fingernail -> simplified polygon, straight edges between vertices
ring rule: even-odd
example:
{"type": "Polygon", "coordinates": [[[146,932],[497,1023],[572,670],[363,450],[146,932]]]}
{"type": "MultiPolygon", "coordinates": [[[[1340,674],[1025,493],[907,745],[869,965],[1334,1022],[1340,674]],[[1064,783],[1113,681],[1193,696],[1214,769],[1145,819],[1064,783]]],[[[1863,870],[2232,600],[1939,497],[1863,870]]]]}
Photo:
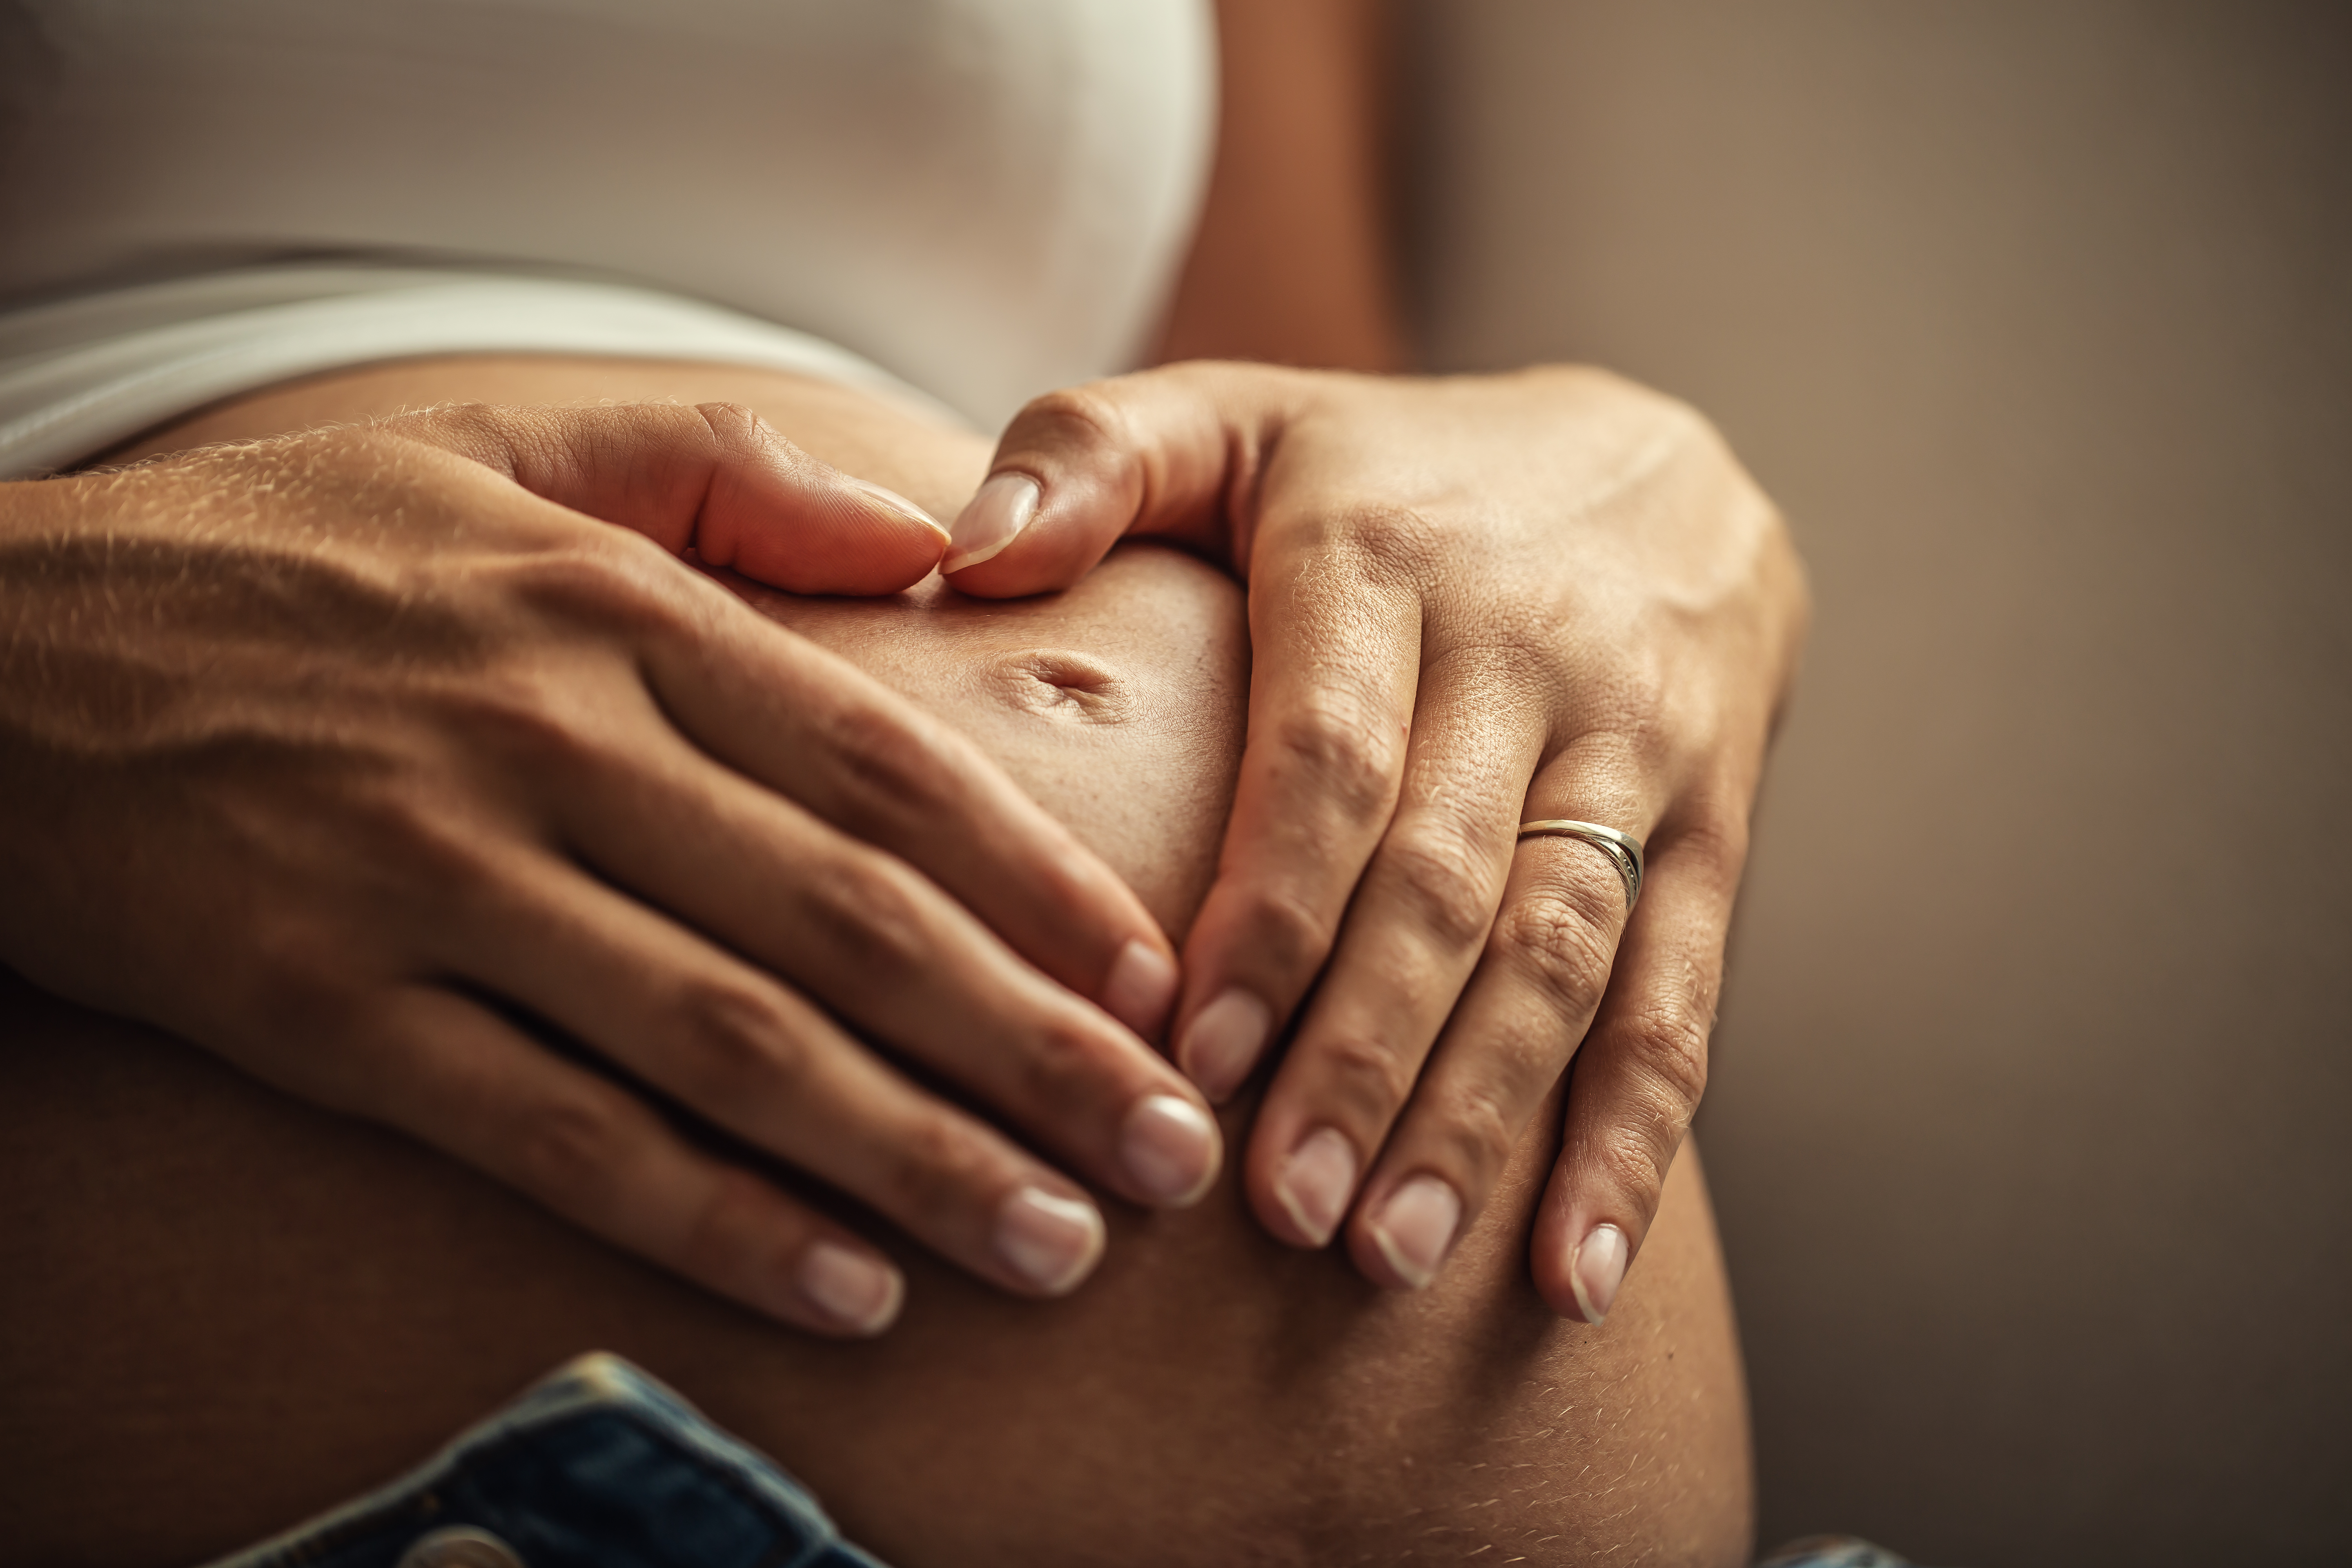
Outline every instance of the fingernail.
{"type": "Polygon", "coordinates": [[[1423,1289],[1433,1279],[1452,1243],[1461,1217],[1462,1202],[1454,1187],[1439,1177],[1422,1174],[1404,1184],[1390,1197],[1368,1230],[1390,1268],[1412,1289],[1423,1289]]]}
{"type": "Polygon", "coordinates": [[[863,479],[844,476],[849,485],[878,501],[884,509],[915,521],[935,531],[945,541],[950,537],[948,528],[908,499],[883,487],[863,479]]]}
{"type": "Polygon", "coordinates": [[[1098,1212],[1088,1202],[1062,1197],[1034,1186],[1020,1189],[1002,1203],[996,1221],[995,1242],[1000,1257],[1015,1273],[1046,1294],[1060,1295],[1075,1288],[1093,1268],[1104,1248],[1105,1228],[1098,1212]]]}
{"type": "Polygon", "coordinates": [[[1121,1133],[1120,1158],[1129,1174],[1154,1201],[1166,1206],[1182,1207],[1200,1199],[1215,1177],[1220,1161],[1221,1138],[1214,1121],[1186,1100],[1169,1094],[1154,1094],[1141,1100],[1129,1115],[1121,1133]]]}
{"type": "Polygon", "coordinates": [[[802,1294],[827,1316],[863,1335],[879,1334],[896,1320],[904,1299],[904,1279],[898,1270],[881,1260],[832,1241],[820,1239],[807,1247],[801,1257],[795,1279],[802,1294]]]}
{"type": "Polygon", "coordinates": [[[1148,1039],[1156,1036],[1164,1024],[1180,982],[1174,961],[1156,947],[1139,939],[1128,941],[1115,960],[1105,984],[1102,1004],[1106,1011],[1148,1039]]]}
{"type": "Polygon", "coordinates": [[[1272,1016],[1268,1005],[1255,994],[1237,988],[1225,991],[1202,1009],[1189,1026],[1176,1053],[1178,1064],[1213,1102],[1223,1102],[1237,1089],[1255,1066],[1271,1032],[1272,1016]]]}
{"type": "Polygon", "coordinates": [[[1601,1324],[1612,1305],[1627,1268],[1628,1249],[1624,1234],[1613,1225],[1603,1224],[1593,1228],[1580,1245],[1570,1268],[1570,1282],[1580,1310],[1589,1324],[1601,1324]]]}
{"type": "Polygon", "coordinates": [[[990,560],[1009,545],[1031,521],[1042,494],[1037,481],[1025,474],[1007,472],[990,478],[958,516],[951,531],[950,548],[940,569],[950,573],[990,560]]]}
{"type": "Polygon", "coordinates": [[[1358,1161],[1351,1144],[1335,1129],[1321,1128],[1301,1142],[1294,1150],[1275,1180],[1276,1194],[1296,1226],[1318,1247],[1328,1243],[1347,1208],[1355,1185],[1358,1161]]]}

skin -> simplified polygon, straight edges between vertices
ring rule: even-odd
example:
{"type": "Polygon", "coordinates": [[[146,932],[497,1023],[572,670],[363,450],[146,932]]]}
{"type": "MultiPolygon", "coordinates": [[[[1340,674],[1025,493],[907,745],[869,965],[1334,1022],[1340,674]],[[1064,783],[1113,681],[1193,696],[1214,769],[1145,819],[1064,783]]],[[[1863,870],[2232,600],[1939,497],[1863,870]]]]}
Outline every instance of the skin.
{"type": "MultiPolygon", "coordinates": [[[[1074,582],[1112,541],[1129,534],[1180,539],[1246,582],[1255,652],[1248,750],[1216,884],[1187,944],[1171,1048],[1213,1098],[1286,1033],[1297,1036],[1244,1153],[1254,1209],[1274,1236],[1311,1247],[1339,1233],[1369,1279],[1402,1289],[1435,1276],[1572,1054],[1581,1060],[1529,1266],[1558,1310],[1600,1317],[1643,1245],[1666,1175],[1704,1090],[1727,935],[1766,745],[1796,670],[1811,612],[1801,569],[1780,519],[1704,419],[1689,408],[1596,372],[1549,366],[1510,376],[1365,380],[1410,363],[1391,237],[1386,11],[1369,0],[1229,0],[1221,5],[1223,115],[1212,190],[1163,340],[1164,358],[1256,363],[1180,365],[1047,395],[1012,423],[988,468],[1039,486],[1034,520],[996,554],[949,573],[964,593],[1018,595],[1074,582]],[[1598,821],[1646,841],[1649,881],[1634,911],[1601,854],[1564,837],[1514,842],[1522,819],[1598,821]]],[[[948,563],[992,521],[980,508],[959,520],[948,563]]]]}
{"type": "Polygon", "coordinates": [[[127,1563],[202,1557],[375,1481],[566,1353],[601,1344],[633,1353],[814,1480],[856,1532],[900,1561],[1350,1561],[1475,1554],[1733,1562],[1745,1551],[1748,1468],[1730,1324],[1695,1162],[1675,1159],[1696,1100],[1755,772],[1803,628],[1803,589],[1776,517],[1690,411],[1590,372],[1416,384],[1282,366],[1390,371],[1404,360],[1386,247],[1373,7],[1294,0],[1225,7],[1225,117],[1215,186],[1164,338],[1171,356],[1226,359],[1056,394],[988,446],[837,390],[717,368],[484,359],[368,368],[238,400],[114,456],[278,439],[0,492],[0,590],[9,595],[0,763],[21,810],[0,831],[0,956],[47,989],[7,995],[5,1184],[27,1283],[3,1295],[10,1557],[127,1563]],[[1036,484],[1035,515],[1013,542],[905,597],[960,541],[861,476],[944,518],[1001,474],[1036,484]],[[1611,820],[1651,839],[1653,888],[1628,926],[1605,862],[1570,843],[1511,844],[1510,824],[1538,813],[1611,820]],[[1055,1196],[1110,1228],[1049,1279],[1013,1267],[1003,1215],[1024,1191],[1055,1196]],[[1156,1189],[1127,1156],[1139,1106],[1202,1103],[1153,1042],[1227,1104],[1156,1189]],[[798,591],[887,596],[766,619],[669,558],[681,549],[798,591]],[[1202,1019],[1237,991],[1265,1013],[1250,1082],[1204,1065],[1202,1019]],[[1331,1226],[1301,1213],[1294,1151],[1319,1132],[1349,1150],[1331,1226]],[[1110,547],[1130,532],[1177,541],[1245,584],[1245,605],[1187,599],[1213,574],[1110,547]],[[1454,1207],[1429,1258],[1399,1250],[1396,1195],[1436,1180],[1454,1207]],[[820,1253],[866,1270],[851,1310],[809,1283],[820,1253]],[[1630,1241],[1606,1279],[1580,1263],[1601,1226],[1630,1241]],[[635,1087],[648,1086],[725,1134],[683,1132],[635,1087]],[[1010,595],[997,645],[953,618],[1010,595]],[[1368,1290],[1318,1248],[1339,1224],[1368,1290]],[[1157,718],[1101,723],[1141,683],[1157,718]],[[404,423],[284,435],[457,402],[404,423]],[[1156,617],[1185,650],[1120,640],[1156,617]],[[939,1506],[895,1506],[910,1465],[939,1506]],[[1047,723],[1050,757],[1006,738],[1047,723]]]}
{"type": "MultiPolygon", "coordinates": [[[[1070,1289],[1100,1258],[1100,1221],[1080,1183],[1174,1207],[1196,1199],[1223,1157],[1204,1112],[1296,1028],[1244,1158],[1253,1208],[1280,1239],[1318,1247],[1338,1234],[1373,1280],[1421,1288],[1443,1268],[1582,1046],[1530,1266],[1556,1310],[1602,1318],[1644,1237],[1698,1095],[1753,784],[1805,621],[1802,584],[1778,519],[1696,415],[1592,372],[1422,382],[1206,363],[1054,394],[951,484],[915,475],[916,499],[944,517],[988,474],[1035,487],[1030,525],[983,560],[911,510],[847,477],[895,471],[870,443],[817,463],[704,389],[690,410],[568,409],[478,380],[395,400],[284,390],[198,419],[146,447],[293,429],[451,396],[511,405],[213,452],[123,472],[0,488],[0,585],[10,623],[0,768],[39,808],[0,830],[0,866],[26,895],[0,910],[0,955],[57,993],[193,1037],[285,1089],[419,1133],[614,1242],[807,1329],[873,1333],[892,1321],[904,1277],[821,1214],[678,1141],[640,1099],[541,1047],[514,1017],[546,1017],[751,1143],[856,1195],[975,1274],[1031,1295],[1070,1289]],[[883,593],[917,582],[944,555],[967,596],[1017,596],[1073,583],[1129,532],[1180,540],[1244,580],[1255,654],[1235,809],[1179,987],[1171,942],[1118,879],[953,735],[666,563],[632,532],[805,592],[883,593]],[[1605,820],[1650,840],[1651,889],[1629,922],[1608,862],[1570,840],[1512,841],[1528,815],[1605,820]],[[898,1049],[995,1119],[978,1117],[872,1054],[866,1040],[898,1049]],[[855,1301],[817,1289],[825,1268],[862,1270],[855,1301]],[[206,620],[233,601],[242,638],[206,620]],[[1148,1049],[1162,1037],[1195,1089],[1148,1049]]],[[[1228,88],[1219,174],[1165,338],[1171,351],[1385,368],[1400,357],[1381,199],[1379,36],[1370,6],[1301,0],[1225,12],[1228,88]]]]}
{"type": "MultiPolygon", "coordinates": [[[[0,985],[0,1215],[13,1254],[0,1304],[0,1559],[99,1565],[204,1561],[383,1480],[568,1355],[597,1346],[632,1356],[808,1480],[853,1536],[902,1568],[929,1564],[1452,1562],[1732,1563],[1746,1560],[1750,1482],[1735,1335],[1697,1162],[1675,1162],[1640,1271],[1601,1328],[1558,1317],[1530,1285],[1523,1260],[1559,1126],[1556,1102],[1528,1125],[1444,1277],[1422,1292],[1379,1290],[1337,1253],[1290,1249],[1258,1226],[1233,1167],[1195,1206],[1154,1212],[1106,1194],[1111,1246],[1085,1288],[1050,1303],[1016,1300],[868,1214],[756,1161],[746,1163],[887,1251],[908,1282],[902,1321],[878,1340],[824,1339],[791,1330],[593,1238],[484,1173],[405,1137],[274,1092],[203,1050],[12,983],[0,985]]],[[[1242,594],[1227,576],[1181,552],[1126,546],[1070,593],[994,604],[940,588],[865,601],[748,592],[760,611],[957,732],[1129,886],[1156,923],[1181,938],[1208,892],[1239,766],[1250,658],[1242,594]]],[[[969,488],[986,446],[806,384],[679,367],[456,360],[352,373],[209,415],[205,435],[434,400],[465,387],[551,402],[726,395],[757,409],[821,459],[866,453],[867,471],[910,496],[969,488]]],[[[1223,1109],[1228,1135],[1246,1130],[1255,1089],[1223,1109]]]]}
{"type": "Polygon", "coordinates": [[[1273,1233],[1298,1246],[1325,1246],[1340,1227],[1367,1276],[1398,1289],[1427,1284],[1572,1056],[1583,1053],[1562,1152],[1530,1255],[1535,1276],[1555,1307],[1596,1320],[1608,1310],[1702,1093],[1727,924],[1767,741],[1804,625],[1802,580],[1778,515],[1693,411],[1596,371],[1559,368],[1424,382],[1193,363],[1041,397],[1007,428],[975,511],[1009,481],[1037,496],[1027,525],[993,554],[948,573],[965,593],[1017,595],[1074,583],[1122,535],[1180,540],[1247,581],[1255,658],[1248,745],[1216,882],[1187,943],[1173,1052],[1213,1099],[1232,1092],[1315,988],[1247,1150],[1253,1205],[1273,1233]],[[1635,910],[1612,862],[1575,839],[1516,837],[1535,817],[1603,823],[1647,842],[1647,877],[1635,910]]]}
{"type": "Polygon", "coordinates": [[[10,963],[57,993],[175,1031],[289,1090],[417,1132],[621,1244],[807,1328],[871,1333],[887,1325],[900,1289],[882,1258],[800,1203],[684,1143],[641,1099],[543,1048],[514,1022],[518,1012],[552,1022],[648,1084],[875,1207],[963,1265],[1029,1295],[1068,1289],[1100,1253],[1099,1218],[1069,1171],[1139,1202],[1189,1203],[1216,1167],[1217,1134],[1183,1079],[1102,1006],[1127,949],[1167,943],[1131,891],[965,742],[842,662],[756,615],[669,552],[709,541],[713,563],[790,557],[813,588],[887,569],[921,522],[887,516],[738,405],[558,411],[460,409],[358,428],[207,448],[182,458],[35,486],[0,527],[0,588],[12,626],[0,707],[14,826],[0,841],[13,897],[0,914],[10,963]],[[1053,1164],[873,1055],[886,1042],[1032,1137],[1053,1164]],[[1159,1137],[1157,1165],[1136,1161],[1138,1119],[1159,1137]],[[1169,1113],[1192,1140],[1171,1172],[1169,1113]],[[827,508],[856,505],[858,529],[832,527],[827,508]]]}

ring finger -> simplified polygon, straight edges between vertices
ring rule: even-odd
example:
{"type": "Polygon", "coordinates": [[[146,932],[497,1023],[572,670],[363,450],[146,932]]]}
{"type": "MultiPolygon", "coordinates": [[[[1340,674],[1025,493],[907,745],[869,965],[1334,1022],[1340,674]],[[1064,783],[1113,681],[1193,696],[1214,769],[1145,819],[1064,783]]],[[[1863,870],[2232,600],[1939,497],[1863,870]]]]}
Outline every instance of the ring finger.
{"type": "MultiPolygon", "coordinates": [[[[1525,1128],[1583,1040],[1607,988],[1630,911],[1633,883],[1606,851],[1573,836],[1529,836],[1517,842],[1502,907],[1475,973],[1362,1193],[1349,1229],[1349,1251],[1368,1276],[1397,1289],[1426,1286],[1482,1209],[1525,1128]]],[[[1566,819],[1610,826],[1640,841],[1654,826],[1657,809],[1609,745],[1594,741],[1574,745],[1547,767],[1527,796],[1528,820],[1566,819]]]]}
{"type": "Polygon", "coordinates": [[[434,986],[405,987],[370,1013],[365,1026],[380,1060],[403,1064],[378,1085],[375,1104],[408,1132],[494,1175],[606,1239],[779,1319],[822,1333],[871,1335],[889,1328],[904,1298],[900,1271],[866,1241],[747,1172],[693,1148],[638,1098],[591,1071],[563,1061],[475,1002],[434,986]]]}

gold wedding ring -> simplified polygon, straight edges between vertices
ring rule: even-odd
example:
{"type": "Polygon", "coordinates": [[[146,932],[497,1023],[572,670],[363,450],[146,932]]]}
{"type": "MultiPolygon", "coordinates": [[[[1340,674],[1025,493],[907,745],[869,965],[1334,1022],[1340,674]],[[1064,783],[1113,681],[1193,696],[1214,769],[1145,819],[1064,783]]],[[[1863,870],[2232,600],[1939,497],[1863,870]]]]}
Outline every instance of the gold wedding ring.
{"type": "Polygon", "coordinates": [[[1517,831],[1518,838],[1545,836],[1571,837],[1589,844],[1606,854],[1623,883],[1627,913],[1631,914],[1639,898],[1644,877],[1643,847],[1640,840],[1605,826],[1570,819],[1541,819],[1521,822],[1517,831]]]}

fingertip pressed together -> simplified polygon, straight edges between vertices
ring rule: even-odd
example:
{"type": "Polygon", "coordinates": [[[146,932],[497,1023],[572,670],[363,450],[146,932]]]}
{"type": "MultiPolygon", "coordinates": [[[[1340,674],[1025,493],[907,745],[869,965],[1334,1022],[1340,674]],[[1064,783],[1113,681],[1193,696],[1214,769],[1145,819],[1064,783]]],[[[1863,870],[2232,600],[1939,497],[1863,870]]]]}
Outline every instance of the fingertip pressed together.
{"type": "Polygon", "coordinates": [[[1354,1146],[1334,1128],[1318,1128],[1297,1143],[1275,1177],[1273,1186],[1276,1198],[1306,1244],[1319,1247],[1328,1243],[1345,1215],[1354,1192],[1359,1166],[1354,1146]]]}
{"type": "Polygon", "coordinates": [[[1104,1249],[1107,1231],[1099,1213],[1090,1202],[1057,1195],[1040,1187],[1029,1186],[1016,1190],[999,1205],[993,1238],[999,1258],[1023,1280],[1043,1294],[1059,1296],[1076,1288],[1094,1268],[1104,1249]]]}
{"type": "Polygon", "coordinates": [[[1037,480],[1025,473],[1007,472],[991,476],[960,513],[950,531],[950,542],[940,570],[950,574],[990,561],[1008,547],[1028,525],[1034,515],[1043,491],[1037,480]]]}
{"type": "Polygon", "coordinates": [[[1215,1121],[1187,1100],[1165,1093],[1145,1096],[1129,1112],[1120,1135],[1120,1161],[1130,1177],[1155,1203],[1171,1207],[1188,1206],[1204,1194],[1216,1177],[1222,1161],[1222,1137],[1215,1121]]]}
{"type": "Polygon", "coordinates": [[[794,1277],[799,1294],[824,1317],[851,1332],[866,1336],[877,1335],[888,1329],[898,1315],[905,1297],[905,1278],[896,1268],[877,1257],[827,1239],[818,1239],[803,1251],[794,1277]]]}
{"type": "Polygon", "coordinates": [[[1175,1053],[1178,1065],[1214,1104],[1229,1099],[1256,1065],[1272,1030],[1272,1011],[1264,1001],[1248,991],[1229,988],[1203,1007],[1188,1026],[1175,1053]]]}
{"type": "Polygon", "coordinates": [[[1614,1225],[1604,1224],[1594,1226],[1579,1245],[1570,1268],[1570,1282],[1579,1309],[1588,1324],[1601,1325],[1613,1305],[1628,1266],[1629,1249],[1624,1233],[1614,1225]]]}
{"type": "Polygon", "coordinates": [[[1366,1228],[1387,1266],[1407,1289],[1423,1289],[1434,1279],[1453,1244],[1461,1221],[1463,1204],[1456,1188],[1442,1178],[1425,1173],[1402,1184],[1390,1197],[1366,1228]]]}

